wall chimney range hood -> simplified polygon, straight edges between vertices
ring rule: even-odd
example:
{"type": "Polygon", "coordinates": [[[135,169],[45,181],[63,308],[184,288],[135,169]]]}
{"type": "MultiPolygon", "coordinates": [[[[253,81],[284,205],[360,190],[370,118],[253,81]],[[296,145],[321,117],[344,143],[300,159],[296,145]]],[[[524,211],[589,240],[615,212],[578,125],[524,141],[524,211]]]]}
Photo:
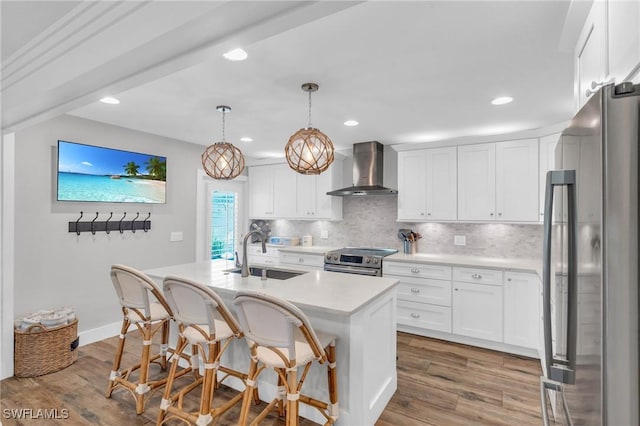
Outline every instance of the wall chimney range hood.
{"type": "Polygon", "coordinates": [[[357,143],[353,145],[353,186],[348,187],[328,192],[327,195],[338,196],[355,196],[378,195],[394,195],[398,193],[398,190],[387,188],[382,185],[383,181],[383,158],[384,146],[380,143],[376,141],[357,143]]]}

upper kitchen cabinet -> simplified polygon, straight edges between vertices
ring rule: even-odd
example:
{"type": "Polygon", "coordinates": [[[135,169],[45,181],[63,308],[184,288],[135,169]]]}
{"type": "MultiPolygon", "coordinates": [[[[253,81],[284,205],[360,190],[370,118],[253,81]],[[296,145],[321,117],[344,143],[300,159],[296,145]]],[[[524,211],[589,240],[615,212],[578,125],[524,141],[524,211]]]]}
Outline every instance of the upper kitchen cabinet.
{"type": "Polygon", "coordinates": [[[456,147],[447,147],[413,151],[406,151],[398,153],[398,185],[400,189],[398,195],[398,220],[413,221],[440,220],[457,220],[457,160],[456,147]]]}
{"type": "Polygon", "coordinates": [[[610,76],[614,78],[616,83],[631,79],[639,73],[638,67],[640,67],[640,2],[637,0],[619,0],[613,1],[609,0],[607,4],[608,54],[610,76]]]}
{"type": "Polygon", "coordinates": [[[313,219],[336,220],[342,219],[342,198],[327,195],[327,192],[342,186],[342,161],[336,159],[329,169],[319,175],[304,175],[294,172],[296,185],[296,218],[301,219],[313,219]]]}
{"type": "Polygon", "coordinates": [[[488,144],[468,145],[458,147],[458,220],[495,220],[495,176],[495,143],[486,143],[488,144]]]}
{"type": "Polygon", "coordinates": [[[539,220],[538,201],[538,139],[521,140],[474,145],[458,146],[458,220],[535,222],[539,220]]]}
{"type": "MultiPolygon", "coordinates": [[[[539,221],[544,221],[545,198],[546,184],[546,175],[548,171],[560,169],[561,167],[561,154],[558,148],[558,143],[561,136],[560,134],[553,134],[539,138],[539,209],[539,221]]],[[[555,200],[559,200],[557,192],[555,200]]],[[[554,211],[558,212],[562,210],[558,208],[554,211]]],[[[560,217],[556,217],[556,221],[560,219],[560,217]]]]}
{"type": "Polygon", "coordinates": [[[588,16],[577,43],[575,51],[576,63],[575,63],[577,99],[579,109],[594,92],[602,85],[607,82],[609,70],[608,63],[608,58],[606,10],[606,4],[601,1],[595,1],[588,16]]]}
{"type": "Polygon", "coordinates": [[[274,219],[278,218],[289,219],[316,220],[314,219],[336,220],[342,218],[342,198],[327,196],[327,192],[342,184],[342,162],[336,159],[329,169],[320,175],[302,175],[295,172],[286,164],[280,164],[253,166],[249,168],[249,201],[251,218],[274,219]]]}
{"type": "Polygon", "coordinates": [[[296,192],[296,182],[294,173],[287,164],[278,164],[274,165],[254,166],[249,168],[249,190],[250,218],[288,218],[295,217],[296,213],[296,201],[294,195],[296,192]]]}

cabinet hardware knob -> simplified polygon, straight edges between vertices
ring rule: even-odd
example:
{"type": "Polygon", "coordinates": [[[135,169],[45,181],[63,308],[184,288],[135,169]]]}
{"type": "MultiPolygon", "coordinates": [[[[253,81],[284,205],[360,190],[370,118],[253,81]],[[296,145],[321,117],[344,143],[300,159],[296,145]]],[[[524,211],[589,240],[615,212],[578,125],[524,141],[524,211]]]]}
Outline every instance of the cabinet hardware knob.
{"type": "Polygon", "coordinates": [[[502,213],[498,213],[498,216],[502,216],[502,213]]]}
{"type": "Polygon", "coordinates": [[[510,282],[513,280],[511,278],[507,278],[507,281],[510,282]]]}
{"type": "Polygon", "coordinates": [[[427,213],[428,216],[431,216],[431,213],[427,213]]]}
{"type": "Polygon", "coordinates": [[[411,292],[415,293],[419,293],[420,291],[420,289],[418,288],[411,288],[411,292]]]}
{"type": "Polygon", "coordinates": [[[453,289],[456,291],[459,291],[459,289],[457,288],[453,289]]]}
{"type": "Polygon", "coordinates": [[[482,277],[482,275],[475,273],[472,276],[472,278],[477,279],[481,279],[482,277]]]}
{"type": "Polygon", "coordinates": [[[420,215],[424,216],[424,212],[421,212],[420,215]]]}
{"type": "Polygon", "coordinates": [[[299,263],[304,263],[304,258],[300,257],[299,259],[299,263]]]}
{"type": "Polygon", "coordinates": [[[490,212],[490,216],[494,216],[494,215],[493,211],[491,214],[490,212]]]}
{"type": "Polygon", "coordinates": [[[421,271],[417,268],[412,268],[411,271],[413,273],[418,273],[421,271]]]}
{"type": "Polygon", "coordinates": [[[412,313],[410,314],[412,318],[420,318],[420,315],[416,313],[412,313]]]}

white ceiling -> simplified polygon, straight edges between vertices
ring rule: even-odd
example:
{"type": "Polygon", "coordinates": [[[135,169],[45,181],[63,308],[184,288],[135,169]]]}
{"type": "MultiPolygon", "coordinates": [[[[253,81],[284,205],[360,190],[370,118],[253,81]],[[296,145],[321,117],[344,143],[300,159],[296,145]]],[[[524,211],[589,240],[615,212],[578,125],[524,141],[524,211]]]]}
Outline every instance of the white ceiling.
{"type": "Polygon", "coordinates": [[[290,135],[307,124],[307,96],[299,87],[304,82],[317,82],[321,89],[313,94],[312,123],[330,137],[338,149],[349,149],[353,142],[377,140],[385,144],[425,142],[470,135],[498,134],[547,126],[567,120],[573,115],[573,50],[563,46],[572,46],[580,24],[571,25],[570,1],[508,1],[234,2],[223,1],[177,2],[26,2],[10,8],[2,4],[2,74],[3,130],[18,129],[57,114],[64,113],[203,145],[221,140],[221,114],[214,108],[222,103],[232,107],[226,121],[226,139],[240,147],[247,157],[261,158],[281,155],[290,135]],[[244,62],[228,62],[220,54],[239,45],[250,54],[244,62]],[[514,103],[498,107],[490,105],[491,98],[504,95],[515,97],[514,103]],[[122,102],[114,107],[96,101],[107,94],[118,97],[122,102]],[[346,127],[342,123],[349,118],[361,122],[358,127],[346,127]],[[241,136],[251,136],[254,142],[239,142],[241,136]],[[41,3],[61,3],[43,8],[41,3]]]}

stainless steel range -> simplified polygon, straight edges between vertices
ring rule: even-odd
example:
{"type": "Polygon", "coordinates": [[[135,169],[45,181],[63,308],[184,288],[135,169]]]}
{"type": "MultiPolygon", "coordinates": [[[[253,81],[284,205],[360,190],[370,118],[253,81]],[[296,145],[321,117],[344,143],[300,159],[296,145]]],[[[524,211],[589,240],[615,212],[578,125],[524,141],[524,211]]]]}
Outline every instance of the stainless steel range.
{"type": "Polygon", "coordinates": [[[339,272],[373,276],[382,276],[382,262],[384,257],[396,253],[396,249],[370,248],[348,247],[327,252],[325,256],[324,267],[325,271],[339,272]]]}

